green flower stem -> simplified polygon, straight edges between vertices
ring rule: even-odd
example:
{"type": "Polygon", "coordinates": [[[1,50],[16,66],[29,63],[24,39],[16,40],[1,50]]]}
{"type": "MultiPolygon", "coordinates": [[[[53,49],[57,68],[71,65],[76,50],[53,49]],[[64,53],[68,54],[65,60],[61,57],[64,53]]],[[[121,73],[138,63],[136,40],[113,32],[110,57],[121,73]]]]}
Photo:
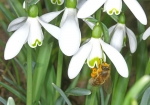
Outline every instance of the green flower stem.
{"type": "MultiPolygon", "coordinates": [[[[148,53],[146,41],[141,40],[141,39],[139,36],[138,39],[137,39],[139,43],[138,42],[138,46],[136,52],[136,61],[135,60],[136,64],[136,81],[140,79],[144,74],[145,71],[144,70],[146,69],[146,65],[148,61],[149,55],[148,57],[148,53]],[[139,62],[136,62],[137,60],[139,62]]],[[[138,33],[139,35],[143,33],[145,30],[144,24],[143,26],[138,20],[138,25],[137,23],[138,27],[138,33]]]]}
{"type": "Polygon", "coordinates": [[[99,8],[96,12],[95,17],[100,23],[101,15],[101,8],[99,8]]]}
{"type": "Polygon", "coordinates": [[[100,89],[101,101],[101,105],[104,105],[104,95],[102,87],[100,89]]]}
{"type": "Polygon", "coordinates": [[[27,47],[27,105],[32,105],[32,56],[31,49],[28,45],[27,47]]]}
{"type": "Polygon", "coordinates": [[[111,94],[107,94],[107,96],[106,96],[104,105],[108,105],[108,104],[111,94]]]}
{"type": "Polygon", "coordinates": [[[95,104],[96,93],[98,88],[97,87],[93,87],[92,90],[92,94],[90,100],[90,104],[88,105],[95,105],[94,102],[95,104]]]}
{"type": "MultiPolygon", "coordinates": [[[[63,54],[59,48],[58,59],[57,69],[57,73],[56,86],[58,86],[60,89],[61,85],[61,81],[62,77],[61,79],[62,75],[62,70],[63,58],[63,54]]],[[[55,98],[57,101],[58,96],[59,98],[59,94],[56,90],[56,94],[55,98]]]]}

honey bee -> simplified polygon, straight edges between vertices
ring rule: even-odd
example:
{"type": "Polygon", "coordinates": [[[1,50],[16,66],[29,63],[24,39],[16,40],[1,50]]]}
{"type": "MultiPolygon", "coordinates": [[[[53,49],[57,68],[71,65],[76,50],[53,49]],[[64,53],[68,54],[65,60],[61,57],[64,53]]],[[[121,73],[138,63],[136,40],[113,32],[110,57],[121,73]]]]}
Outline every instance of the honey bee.
{"type": "Polygon", "coordinates": [[[102,63],[101,66],[100,64],[98,68],[92,68],[92,70],[91,77],[93,77],[89,79],[89,82],[91,86],[99,86],[103,85],[104,88],[107,93],[111,93],[111,88],[110,90],[111,85],[110,70],[110,65],[106,63],[102,63]]]}

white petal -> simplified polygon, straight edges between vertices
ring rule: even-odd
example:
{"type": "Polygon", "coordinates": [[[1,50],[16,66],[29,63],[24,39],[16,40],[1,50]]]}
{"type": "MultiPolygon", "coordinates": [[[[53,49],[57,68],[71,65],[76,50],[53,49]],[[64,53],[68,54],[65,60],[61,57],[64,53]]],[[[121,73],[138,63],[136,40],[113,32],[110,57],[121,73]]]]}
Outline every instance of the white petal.
{"type": "Polygon", "coordinates": [[[5,60],[11,59],[17,55],[21,49],[23,45],[27,39],[29,31],[29,24],[31,23],[26,22],[26,23],[12,34],[12,36],[11,36],[6,44],[5,51],[4,52],[4,56],[5,60]]]}
{"type": "Polygon", "coordinates": [[[62,18],[60,23],[60,27],[62,27],[62,26],[66,20],[68,13],[69,9],[67,8],[65,8],[62,18]]]}
{"type": "Polygon", "coordinates": [[[132,54],[133,53],[136,51],[137,47],[137,41],[135,35],[132,31],[131,29],[130,31],[130,29],[126,27],[127,35],[129,39],[130,50],[132,54]]]}
{"type": "Polygon", "coordinates": [[[125,26],[124,24],[124,26],[120,24],[119,26],[119,23],[116,27],[111,39],[110,44],[112,46],[120,52],[123,46],[124,34],[124,32],[125,28],[124,30],[125,26]]]}
{"type": "Polygon", "coordinates": [[[143,40],[146,40],[150,35],[150,27],[144,32],[143,36],[143,40]]]}
{"type": "Polygon", "coordinates": [[[107,0],[105,4],[104,5],[104,12],[106,12],[110,15],[112,15],[114,13],[117,15],[119,15],[121,11],[122,7],[122,0],[107,0]]]}
{"type": "Polygon", "coordinates": [[[104,52],[103,53],[103,61],[106,62],[106,56],[104,52]]]}
{"type": "Polygon", "coordinates": [[[28,39],[28,43],[31,48],[33,48],[37,47],[38,46],[36,45],[41,46],[44,38],[41,27],[40,23],[39,23],[37,18],[29,18],[30,23],[31,22],[29,34],[28,39]]]}
{"type": "Polygon", "coordinates": [[[80,8],[86,1],[87,0],[85,0],[78,0],[77,7],[79,10],[80,8]]]}
{"type": "MultiPolygon", "coordinates": [[[[90,22],[86,19],[82,19],[93,31],[93,27],[96,25],[94,23],[90,22]]],[[[93,18],[92,16],[91,18],[93,18]]],[[[90,17],[89,16],[89,18],[90,18],[90,17]]]]}
{"type": "Polygon", "coordinates": [[[99,40],[100,39],[92,38],[91,38],[90,42],[93,43],[91,52],[90,53],[87,59],[87,63],[90,68],[92,68],[96,66],[98,67],[98,63],[97,60],[95,60],[93,65],[90,65],[89,62],[95,58],[97,58],[102,59],[103,55],[101,47],[99,40]]]}
{"type": "Polygon", "coordinates": [[[47,23],[51,21],[55,18],[62,12],[65,10],[63,9],[64,10],[53,12],[47,13],[39,17],[40,19],[41,20],[47,23]]]}
{"type": "Polygon", "coordinates": [[[79,73],[84,63],[90,52],[92,47],[92,43],[88,43],[90,42],[87,43],[80,47],[80,48],[76,54],[72,57],[68,68],[68,75],[70,79],[72,79],[76,77],[79,73]]]}
{"type": "Polygon", "coordinates": [[[12,97],[9,97],[7,103],[7,105],[15,105],[15,103],[12,97]]]}
{"type": "Polygon", "coordinates": [[[68,16],[67,16],[66,20],[61,28],[61,33],[59,39],[59,44],[60,48],[65,55],[70,56],[74,55],[77,51],[79,48],[81,40],[81,34],[78,24],[76,22],[76,12],[75,8],[74,10],[72,9],[74,11],[71,11],[70,12],[71,8],[68,12],[68,16]]]}
{"type": "Polygon", "coordinates": [[[89,0],[85,2],[81,7],[78,12],[77,17],[80,18],[84,18],[88,17],[94,13],[95,11],[96,13],[96,9],[97,10],[104,4],[106,0],[89,0]]]}
{"type": "Polygon", "coordinates": [[[108,30],[109,31],[109,35],[111,35],[116,26],[117,25],[115,25],[111,26],[108,30]]]}
{"type": "Polygon", "coordinates": [[[23,7],[25,10],[26,7],[25,0],[23,3],[23,7]]]}
{"type": "Polygon", "coordinates": [[[58,38],[60,34],[60,28],[56,26],[46,23],[41,20],[40,19],[39,17],[38,19],[40,23],[51,35],[57,39],[58,39],[58,38]]]}
{"type": "Polygon", "coordinates": [[[128,68],[126,62],[121,54],[115,49],[108,44],[104,42],[101,40],[100,41],[101,45],[102,43],[102,47],[104,51],[109,58],[111,60],[119,74],[124,77],[128,77],[128,68]]]}
{"type": "Polygon", "coordinates": [[[7,31],[9,32],[14,31],[21,27],[25,22],[27,18],[28,17],[20,17],[16,19],[11,22],[8,27],[7,31]]]}
{"type": "Polygon", "coordinates": [[[143,25],[146,25],[147,23],[147,19],[144,11],[140,5],[137,0],[124,0],[125,3],[134,15],[143,25]]]}

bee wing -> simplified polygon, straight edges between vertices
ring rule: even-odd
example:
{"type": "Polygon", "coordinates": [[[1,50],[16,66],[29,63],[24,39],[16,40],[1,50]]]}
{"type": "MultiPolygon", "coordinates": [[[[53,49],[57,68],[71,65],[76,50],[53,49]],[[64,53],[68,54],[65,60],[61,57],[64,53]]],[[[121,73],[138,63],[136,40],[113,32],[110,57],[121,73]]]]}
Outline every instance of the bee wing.
{"type": "Polygon", "coordinates": [[[105,80],[104,84],[102,86],[104,90],[105,90],[107,94],[111,94],[112,93],[112,89],[111,76],[109,76],[107,80],[105,80]]]}

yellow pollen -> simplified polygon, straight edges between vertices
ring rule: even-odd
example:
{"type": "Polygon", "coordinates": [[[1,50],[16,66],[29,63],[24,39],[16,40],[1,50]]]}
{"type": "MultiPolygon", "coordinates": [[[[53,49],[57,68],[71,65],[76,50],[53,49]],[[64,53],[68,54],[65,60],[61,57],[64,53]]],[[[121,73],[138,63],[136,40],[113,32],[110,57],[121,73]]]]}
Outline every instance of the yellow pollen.
{"type": "Polygon", "coordinates": [[[101,64],[100,59],[98,61],[98,69],[97,67],[91,68],[92,72],[91,71],[91,76],[93,79],[99,76],[102,72],[102,66],[109,67],[109,66],[110,65],[105,62],[101,64]]]}

